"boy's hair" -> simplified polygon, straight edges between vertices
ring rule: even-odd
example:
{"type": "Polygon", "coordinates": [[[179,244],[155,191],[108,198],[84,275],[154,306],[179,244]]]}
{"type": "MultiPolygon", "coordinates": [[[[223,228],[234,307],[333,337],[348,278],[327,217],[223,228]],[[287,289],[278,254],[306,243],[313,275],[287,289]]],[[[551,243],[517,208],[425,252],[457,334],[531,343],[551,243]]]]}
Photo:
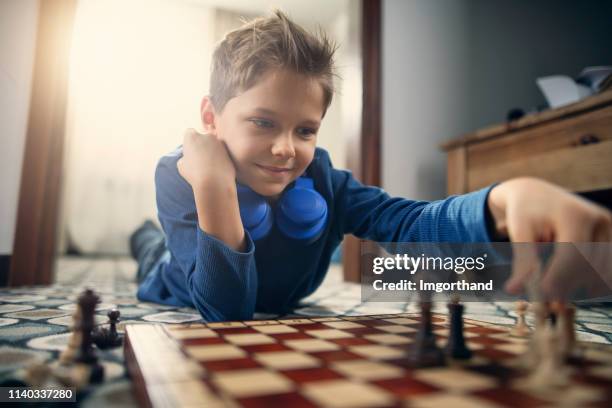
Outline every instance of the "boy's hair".
{"type": "Polygon", "coordinates": [[[271,69],[288,69],[294,72],[308,76],[319,81],[324,91],[324,115],[331,102],[334,91],[334,74],[333,57],[337,46],[320,30],[315,36],[293,22],[281,11],[276,10],[273,16],[265,18],[258,18],[246,23],[241,27],[228,33],[217,46],[213,54],[210,84],[211,101],[217,111],[221,112],[229,100],[252,87],[262,74],[271,69]]]}

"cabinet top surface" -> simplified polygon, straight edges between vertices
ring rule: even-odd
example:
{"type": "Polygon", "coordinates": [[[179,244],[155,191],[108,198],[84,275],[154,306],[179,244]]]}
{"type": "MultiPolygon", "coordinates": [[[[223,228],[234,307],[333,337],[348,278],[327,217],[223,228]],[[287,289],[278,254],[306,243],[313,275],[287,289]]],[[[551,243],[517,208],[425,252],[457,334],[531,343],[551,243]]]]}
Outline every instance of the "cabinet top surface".
{"type": "Polygon", "coordinates": [[[527,115],[515,121],[490,126],[461,136],[450,140],[440,145],[440,148],[445,151],[490,139],[505,134],[510,133],[552,121],[573,116],[608,105],[612,105],[612,89],[607,91],[597,94],[575,103],[554,109],[550,109],[542,112],[527,115]]]}

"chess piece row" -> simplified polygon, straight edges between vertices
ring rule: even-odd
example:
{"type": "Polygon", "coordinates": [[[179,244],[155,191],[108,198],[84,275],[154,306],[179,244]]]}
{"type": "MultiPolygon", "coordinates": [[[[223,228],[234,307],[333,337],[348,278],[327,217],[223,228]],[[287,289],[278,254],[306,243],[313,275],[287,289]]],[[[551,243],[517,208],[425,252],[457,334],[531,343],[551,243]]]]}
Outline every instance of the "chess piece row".
{"type": "MultiPolygon", "coordinates": [[[[560,375],[550,376],[551,372],[557,370],[562,373],[562,367],[567,359],[571,358],[575,343],[574,326],[575,309],[570,305],[559,302],[553,302],[542,304],[534,304],[534,309],[536,316],[536,329],[532,340],[533,344],[526,358],[531,369],[534,369],[534,378],[546,378],[550,383],[550,378],[560,379],[560,375]]],[[[463,318],[464,307],[456,298],[448,304],[449,314],[449,335],[445,350],[438,348],[432,328],[431,302],[421,302],[421,315],[419,329],[409,357],[412,364],[416,367],[427,367],[444,365],[447,357],[457,360],[463,360],[472,358],[472,353],[466,344],[464,335],[463,318]]],[[[517,302],[517,323],[510,333],[516,336],[526,336],[532,332],[526,322],[526,314],[530,304],[526,302],[517,302]]]]}

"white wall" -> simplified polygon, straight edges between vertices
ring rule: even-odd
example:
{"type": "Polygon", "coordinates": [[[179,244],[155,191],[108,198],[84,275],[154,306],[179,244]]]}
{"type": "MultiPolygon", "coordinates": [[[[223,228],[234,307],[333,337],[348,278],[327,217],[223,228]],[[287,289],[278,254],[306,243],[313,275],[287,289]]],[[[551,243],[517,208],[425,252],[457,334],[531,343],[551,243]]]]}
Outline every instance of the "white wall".
{"type": "Polygon", "coordinates": [[[0,2],[0,192],[0,254],[10,254],[12,251],[17,210],[21,171],[28,117],[38,12],[38,0],[6,0],[0,2]]]}
{"type": "Polygon", "coordinates": [[[437,199],[446,196],[446,156],[437,148],[441,142],[488,125],[503,122],[507,111],[515,106],[527,109],[543,104],[544,100],[534,83],[537,77],[559,73],[575,76],[586,65],[612,65],[612,2],[603,0],[586,2],[551,0],[530,1],[524,0],[501,1],[479,0],[384,0],[383,5],[383,112],[382,157],[383,187],[392,194],[418,199],[437,199]]]}
{"type": "Polygon", "coordinates": [[[383,4],[382,23],[382,73],[383,77],[382,88],[383,99],[382,122],[382,156],[381,161],[383,186],[390,194],[419,199],[433,199],[444,191],[445,178],[444,157],[437,149],[437,144],[447,136],[456,133],[458,127],[464,127],[465,118],[461,110],[466,92],[465,76],[467,31],[462,15],[462,2],[454,0],[442,2],[425,0],[395,1],[385,0],[383,4]]]}

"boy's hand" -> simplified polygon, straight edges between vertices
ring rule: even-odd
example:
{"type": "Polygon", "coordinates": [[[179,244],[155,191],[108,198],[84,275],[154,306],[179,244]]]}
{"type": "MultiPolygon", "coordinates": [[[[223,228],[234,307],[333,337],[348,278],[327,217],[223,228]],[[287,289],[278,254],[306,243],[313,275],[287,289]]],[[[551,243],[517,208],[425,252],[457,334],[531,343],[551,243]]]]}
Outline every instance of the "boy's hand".
{"type": "MultiPolygon", "coordinates": [[[[488,205],[494,219],[497,233],[508,237],[511,241],[521,243],[546,242],[591,243],[596,242],[600,244],[580,245],[561,245],[562,249],[554,255],[541,281],[542,290],[552,296],[569,293],[578,284],[603,284],[607,286],[611,284],[609,267],[612,260],[612,247],[609,243],[612,239],[612,214],[606,209],[583,199],[547,182],[532,178],[517,178],[500,184],[491,190],[488,199],[488,205]],[[592,268],[584,268],[586,259],[592,268]]],[[[506,290],[518,294],[540,265],[538,256],[535,246],[525,246],[515,256],[512,276],[506,284],[506,290]]]]}
{"type": "Polygon", "coordinates": [[[235,167],[229,155],[225,144],[213,135],[207,134],[201,134],[193,129],[188,129],[185,133],[183,144],[183,156],[177,163],[177,167],[180,174],[192,187],[195,190],[211,183],[221,183],[225,185],[228,183],[235,183],[236,172],[235,167]]]}
{"type": "Polygon", "coordinates": [[[240,216],[235,179],[236,175],[236,170],[225,145],[213,135],[199,133],[192,129],[188,129],[185,134],[183,146],[183,157],[177,161],[177,167],[180,174],[191,186],[193,190],[198,218],[198,225],[204,231],[222,241],[227,245],[237,251],[243,251],[246,245],[244,231],[240,216]]]}

